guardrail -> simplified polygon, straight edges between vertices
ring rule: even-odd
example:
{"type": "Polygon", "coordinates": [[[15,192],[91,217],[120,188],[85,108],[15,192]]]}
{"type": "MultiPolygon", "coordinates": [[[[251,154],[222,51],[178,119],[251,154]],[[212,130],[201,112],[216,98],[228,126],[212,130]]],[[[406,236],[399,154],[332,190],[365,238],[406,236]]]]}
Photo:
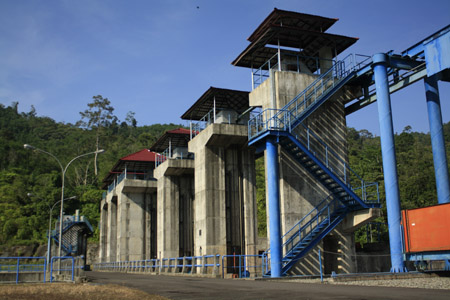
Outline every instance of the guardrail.
{"type": "Polygon", "coordinates": [[[270,70],[275,69],[281,71],[286,71],[298,73],[302,73],[316,75],[320,75],[322,70],[320,69],[326,69],[323,65],[334,64],[336,60],[330,59],[324,59],[319,57],[315,57],[307,56],[291,53],[284,52],[280,52],[280,59],[277,53],[270,58],[259,68],[252,71],[252,85],[253,89],[254,89],[263,83],[266,79],[270,77],[270,70]],[[279,65],[279,60],[281,61],[281,65],[279,65]]]}
{"type": "Polygon", "coordinates": [[[159,153],[156,154],[155,167],[156,168],[168,159],[176,158],[177,159],[189,159],[190,157],[189,153],[183,155],[183,152],[180,152],[176,154],[173,153],[173,149],[171,147],[167,147],[163,152],[159,153]]]}
{"type": "Polygon", "coordinates": [[[47,257],[0,257],[0,282],[14,282],[17,284],[27,282],[50,282],[68,280],[65,278],[70,278],[69,281],[74,281],[74,277],[80,277],[84,275],[84,257],[82,256],[75,257],[69,256],[64,257],[54,257],[51,259],[50,268],[47,267],[47,257]],[[61,268],[54,268],[54,262],[61,259],[61,268]],[[63,275],[57,278],[54,275],[56,272],[63,275]],[[50,280],[47,279],[47,275],[49,275],[50,280]]]}
{"type": "Polygon", "coordinates": [[[110,262],[95,263],[92,268],[96,271],[128,272],[169,273],[201,274],[210,274],[218,277],[220,268],[220,255],[206,255],[204,256],[194,256],[180,257],[156,259],[110,262]]]}
{"type": "Polygon", "coordinates": [[[39,277],[41,276],[35,274],[43,273],[43,277],[42,281],[46,283],[47,261],[46,257],[0,257],[0,276],[4,277],[7,280],[0,280],[6,282],[11,282],[15,281],[16,284],[20,282],[40,282],[39,277]],[[7,279],[12,278],[11,273],[15,273],[15,280],[9,280],[7,279]],[[37,263],[30,263],[30,261],[34,261],[37,263]],[[25,261],[25,264],[21,264],[21,262],[25,261]],[[6,273],[8,275],[2,275],[2,273],[6,273]],[[28,276],[30,280],[25,279],[28,276]],[[38,277],[38,280],[33,279],[38,277]]]}
{"type": "Polygon", "coordinates": [[[50,267],[50,282],[57,281],[72,281],[73,283],[75,277],[78,277],[84,275],[84,256],[72,257],[74,256],[64,256],[62,257],[52,257],[50,267]],[[59,261],[56,268],[54,268],[54,262],[60,259],[61,263],[59,267],[59,261]],[[58,278],[53,276],[54,272],[57,273],[58,278]],[[71,278],[69,279],[66,278],[71,278]]]}
{"type": "Polygon", "coordinates": [[[356,54],[350,54],[343,59],[333,64],[331,68],[315,80],[307,87],[290,101],[282,109],[276,109],[272,108],[264,110],[260,114],[249,120],[249,140],[268,130],[283,130],[291,132],[293,123],[298,119],[319,101],[322,96],[348,76],[354,72],[366,66],[371,62],[371,58],[367,56],[356,54]]]}

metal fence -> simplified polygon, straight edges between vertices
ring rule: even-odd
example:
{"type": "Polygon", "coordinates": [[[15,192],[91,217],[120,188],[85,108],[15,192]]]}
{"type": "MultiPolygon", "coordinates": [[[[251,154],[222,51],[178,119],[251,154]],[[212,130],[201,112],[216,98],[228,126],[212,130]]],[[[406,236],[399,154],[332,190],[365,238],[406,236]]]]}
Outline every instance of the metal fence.
{"type": "Polygon", "coordinates": [[[69,256],[65,257],[52,257],[50,265],[48,268],[46,257],[0,257],[0,282],[13,282],[17,283],[32,282],[40,282],[69,281],[74,281],[75,278],[84,276],[84,257],[82,256],[76,257],[69,256]],[[61,260],[61,267],[55,267],[59,264],[59,260],[61,260]]]}
{"type": "Polygon", "coordinates": [[[0,257],[0,275],[3,282],[15,282],[16,284],[20,282],[37,282],[41,281],[46,282],[47,262],[46,257],[0,257]]]}
{"type": "Polygon", "coordinates": [[[156,259],[141,260],[95,263],[92,268],[96,271],[130,272],[163,273],[204,274],[210,274],[214,276],[219,275],[220,265],[220,255],[207,255],[203,256],[192,256],[156,259]]]}

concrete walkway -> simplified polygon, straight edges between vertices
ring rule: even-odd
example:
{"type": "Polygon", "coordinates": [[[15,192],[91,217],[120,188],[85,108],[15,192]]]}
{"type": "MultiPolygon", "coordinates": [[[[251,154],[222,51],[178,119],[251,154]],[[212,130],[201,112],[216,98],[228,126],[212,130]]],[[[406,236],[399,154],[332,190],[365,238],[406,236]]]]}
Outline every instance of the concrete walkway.
{"type": "Polygon", "coordinates": [[[450,300],[450,290],[421,289],[413,288],[371,287],[290,282],[256,280],[237,280],[157,275],[149,275],[100,272],[85,272],[91,283],[117,284],[141,290],[151,294],[157,294],[172,299],[292,299],[431,299],[436,300],[443,299],[450,300]]]}

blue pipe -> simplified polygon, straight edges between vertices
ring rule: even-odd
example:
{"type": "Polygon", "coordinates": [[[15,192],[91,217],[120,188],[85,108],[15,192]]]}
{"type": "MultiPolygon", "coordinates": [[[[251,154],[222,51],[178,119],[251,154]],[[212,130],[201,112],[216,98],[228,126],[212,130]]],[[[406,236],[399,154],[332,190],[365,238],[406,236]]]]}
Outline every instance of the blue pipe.
{"type": "Polygon", "coordinates": [[[383,167],[386,197],[386,201],[388,221],[391,259],[391,272],[406,272],[402,255],[401,217],[400,206],[399,187],[398,182],[396,156],[395,151],[394,136],[391,107],[388,81],[387,68],[389,61],[387,55],[383,54],[374,54],[372,67],[374,72],[378,109],[383,167]]]}
{"type": "Polygon", "coordinates": [[[280,205],[279,200],[280,196],[279,179],[279,169],[277,145],[273,139],[268,138],[266,141],[266,159],[267,157],[266,167],[268,195],[269,228],[271,256],[271,277],[281,277],[282,252],[281,245],[280,213],[280,205]]]}
{"type": "Polygon", "coordinates": [[[426,94],[430,132],[433,155],[438,202],[440,204],[450,202],[450,193],[448,169],[442,122],[442,118],[438,86],[436,76],[425,77],[424,81],[426,94]]]}

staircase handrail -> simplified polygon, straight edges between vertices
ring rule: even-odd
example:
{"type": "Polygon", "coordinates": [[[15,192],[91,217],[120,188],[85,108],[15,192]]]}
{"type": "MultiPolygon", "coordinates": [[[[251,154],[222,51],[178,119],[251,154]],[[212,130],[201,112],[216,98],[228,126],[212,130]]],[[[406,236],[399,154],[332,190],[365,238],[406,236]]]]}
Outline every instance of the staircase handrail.
{"type": "MultiPolygon", "coordinates": [[[[260,124],[257,120],[264,116],[266,110],[277,110],[277,113],[268,118],[286,119],[280,115],[290,113],[289,118],[293,117],[295,120],[306,112],[309,107],[316,102],[325,91],[329,91],[323,89],[324,84],[323,83],[333,79],[333,83],[332,87],[339,81],[334,82],[335,77],[341,79],[346,77],[352,72],[361,69],[370,63],[371,58],[368,56],[357,54],[349,54],[343,59],[334,63],[331,68],[317,78],[301,92],[290,101],[281,109],[267,109],[261,112],[260,114],[249,120],[249,140],[262,133],[257,130],[256,135],[252,135],[251,125],[255,123],[260,124]],[[303,97],[305,99],[299,104],[303,104],[304,108],[299,113],[298,110],[299,106],[297,102],[303,97]],[[306,108],[306,104],[314,94],[317,98],[306,108]],[[320,83],[322,92],[317,97],[317,91],[316,87],[320,83]],[[364,57],[365,59],[358,63],[357,57],[364,57]],[[314,89],[314,93],[309,93],[311,89],[314,89]],[[294,108],[289,108],[294,104],[296,104],[294,108]],[[311,97],[306,98],[307,94],[311,97]]],[[[266,119],[265,123],[267,123],[271,120],[266,119]]]]}
{"type": "MultiPolygon", "coordinates": [[[[326,205],[322,208],[319,209],[323,204],[327,202],[328,199],[334,197],[332,194],[328,195],[328,196],[321,200],[321,202],[314,207],[309,213],[304,216],[294,225],[281,237],[282,240],[292,231],[297,227],[306,219],[315,212],[317,211],[318,215],[324,208],[328,207],[331,203],[331,202],[326,205]]],[[[300,231],[306,227],[309,223],[309,222],[304,225],[300,227],[299,228],[299,232],[300,231]]],[[[284,247],[291,238],[290,238],[285,242],[284,242],[282,246],[284,247]]],[[[315,216],[309,220],[309,221],[314,220],[315,216]]],[[[270,247],[266,252],[266,253],[270,252],[270,247]]]]}
{"type": "MultiPolygon", "coordinates": [[[[334,63],[331,68],[321,75],[316,79],[305,89],[301,92],[282,108],[292,111],[294,109],[288,109],[294,104],[296,104],[295,108],[297,109],[302,103],[306,103],[310,97],[306,98],[306,96],[311,89],[314,89],[314,93],[310,93],[309,96],[316,95],[316,101],[317,99],[317,87],[319,82],[322,92],[319,97],[326,91],[323,88],[324,84],[323,83],[335,78],[341,79],[346,77],[352,72],[366,66],[370,61],[372,57],[358,54],[348,54],[345,58],[334,63]],[[298,105],[295,103],[304,95],[304,100],[298,105]],[[356,61],[358,56],[366,58],[360,62],[356,61]]],[[[306,107],[299,113],[301,114],[306,111],[306,107]]],[[[298,115],[294,117],[299,117],[298,115]]]]}
{"type": "MultiPolygon", "coordinates": [[[[318,227],[324,220],[328,220],[329,225],[331,222],[331,216],[335,211],[337,207],[339,201],[336,197],[332,197],[333,199],[323,207],[319,210],[317,210],[317,214],[315,215],[302,226],[301,226],[297,232],[299,234],[292,234],[283,244],[283,249],[285,249],[285,255],[291,252],[300,241],[307,237],[312,233],[314,229],[313,224],[316,223],[318,227]],[[329,210],[331,206],[335,206],[333,210],[329,210]],[[309,231],[306,232],[304,231],[309,228],[309,231]],[[297,238],[298,242],[294,242],[297,238]]],[[[301,224],[297,224],[293,227],[299,226],[301,224]]],[[[329,199],[327,197],[325,200],[329,199]]],[[[305,219],[303,217],[302,221],[305,219]]],[[[344,205],[341,207],[345,207],[344,205]]]]}
{"type": "MultiPolygon", "coordinates": [[[[332,149],[322,140],[319,137],[312,129],[308,128],[305,124],[301,123],[301,127],[306,131],[307,139],[306,144],[303,140],[303,144],[308,146],[307,147],[309,151],[317,153],[319,149],[312,149],[311,136],[321,145],[324,147],[325,153],[325,158],[315,155],[319,160],[337,176],[348,186],[354,191],[361,189],[361,200],[367,203],[379,203],[379,196],[377,193],[377,199],[374,201],[368,199],[367,195],[367,187],[375,186],[378,192],[378,182],[367,182],[356,173],[344,159],[343,159],[332,149]],[[339,163],[341,163],[344,168],[344,172],[340,174],[337,168],[330,168],[330,155],[339,163]],[[352,184],[351,179],[352,174],[358,182],[358,185],[352,184]]],[[[297,134],[296,138],[301,141],[301,140],[297,134]]]]}
{"type": "MultiPolygon", "coordinates": [[[[301,219],[288,231],[282,236],[282,240],[292,231],[297,227],[299,227],[297,232],[302,232],[303,230],[311,225],[325,209],[329,207],[330,205],[339,200],[336,198],[332,200],[332,201],[328,203],[327,200],[334,197],[330,194],[325,198],[306,215],[301,219]],[[311,216],[314,212],[318,212],[307,221],[305,225],[300,226],[304,220],[311,216]]],[[[296,236],[292,235],[283,243],[283,247],[292,241],[295,237],[296,236]]]]}

